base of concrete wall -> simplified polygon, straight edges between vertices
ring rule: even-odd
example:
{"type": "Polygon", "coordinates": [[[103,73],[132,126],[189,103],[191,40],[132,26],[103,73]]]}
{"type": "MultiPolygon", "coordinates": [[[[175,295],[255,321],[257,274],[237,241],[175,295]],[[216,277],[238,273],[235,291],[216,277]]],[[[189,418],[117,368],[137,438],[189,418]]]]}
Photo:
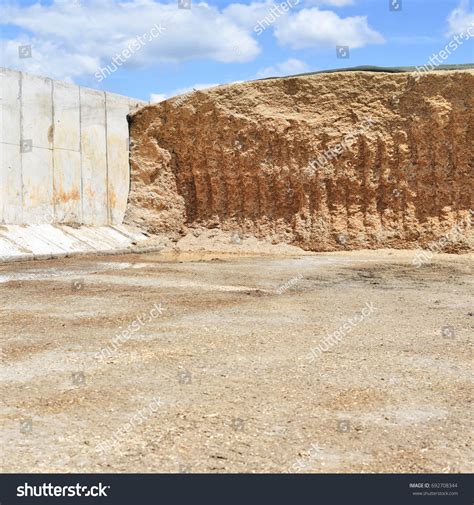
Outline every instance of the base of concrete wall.
{"type": "MultiPolygon", "coordinates": [[[[0,226],[0,263],[72,256],[90,254],[113,254],[149,251],[142,246],[148,237],[139,230],[135,228],[123,225],[95,227],[89,227],[85,226],[75,227],[64,225],[53,225],[45,224],[28,226],[14,225],[6,225],[0,226]]],[[[160,250],[156,246],[153,250],[160,250]]]]}

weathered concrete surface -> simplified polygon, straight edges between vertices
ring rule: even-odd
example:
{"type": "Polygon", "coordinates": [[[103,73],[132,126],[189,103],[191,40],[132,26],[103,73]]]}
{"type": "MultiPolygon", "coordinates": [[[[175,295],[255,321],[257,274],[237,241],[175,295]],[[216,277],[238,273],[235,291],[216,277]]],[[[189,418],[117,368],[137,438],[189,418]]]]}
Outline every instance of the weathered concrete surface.
{"type": "Polygon", "coordinates": [[[90,253],[109,253],[121,251],[132,250],[134,246],[144,242],[148,237],[135,228],[123,225],[91,227],[86,226],[78,227],[63,225],[40,224],[28,226],[22,225],[6,225],[0,226],[0,263],[6,263],[14,261],[69,256],[90,253]]]}
{"type": "Polygon", "coordinates": [[[106,127],[105,94],[96,90],[81,89],[81,136],[83,188],[82,192],[83,216],[83,223],[91,225],[97,225],[108,221],[107,196],[107,148],[106,127]]]}
{"type": "Polygon", "coordinates": [[[129,134],[128,123],[122,120],[127,116],[130,111],[130,104],[123,100],[122,96],[107,93],[106,98],[107,138],[107,165],[108,169],[107,186],[107,194],[108,202],[107,207],[109,214],[108,218],[110,222],[115,223],[122,222],[125,214],[129,191],[130,172],[129,163],[129,134]]]}
{"type": "Polygon", "coordinates": [[[2,148],[0,171],[0,224],[82,223],[97,226],[122,223],[129,189],[128,135],[127,114],[144,103],[127,97],[81,87],[7,69],[0,69],[1,87],[1,123],[0,140],[2,148]]]}
{"type": "Polygon", "coordinates": [[[82,218],[81,197],[81,124],[80,89],[76,86],[66,83],[54,82],[54,127],[53,134],[54,148],[53,152],[54,172],[54,179],[53,183],[55,222],[80,223],[82,218]]]}
{"type": "Polygon", "coordinates": [[[0,117],[1,121],[0,128],[0,141],[1,145],[0,164],[0,222],[22,223],[23,198],[21,174],[21,158],[20,149],[21,127],[20,82],[17,72],[2,70],[0,67],[0,75],[1,83],[0,87],[1,97],[0,117]]]}

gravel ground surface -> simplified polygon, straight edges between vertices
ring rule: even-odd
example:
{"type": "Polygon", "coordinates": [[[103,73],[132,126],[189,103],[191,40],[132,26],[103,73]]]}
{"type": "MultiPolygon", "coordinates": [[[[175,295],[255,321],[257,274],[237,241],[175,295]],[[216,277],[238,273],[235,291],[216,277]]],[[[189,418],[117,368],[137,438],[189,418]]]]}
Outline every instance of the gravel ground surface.
{"type": "Polygon", "coordinates": [[[419,269],[412,264],[414,252],[384,250],[291,256],[241,256],[221,254],[156,254],[58,260],[0,266],[0,320],[2,347],[2,472],[465,472],[473,471],[471,441],[471,340],[474,326],[472,264],[473,255],[439,255],[419,269]]]}

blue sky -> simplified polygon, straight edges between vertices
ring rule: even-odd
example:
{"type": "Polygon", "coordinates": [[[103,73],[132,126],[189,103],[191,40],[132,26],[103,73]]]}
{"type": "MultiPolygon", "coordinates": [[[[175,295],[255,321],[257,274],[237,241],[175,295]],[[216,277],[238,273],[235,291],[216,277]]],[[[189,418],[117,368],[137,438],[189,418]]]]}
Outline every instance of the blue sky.
{"type": "Polygon", "coordinates": [[[214,0],[207,2],[192,0],[191,9],[178,9],[178,1],[131,0],[124,2],[109,0],[79,0],[17,1],[1,0],[1,24],[2,66],[8,67],[147,100],[158,100],[196,88],[269,76],[289,75],[303,72],[362,65],[401,66],[426,64],[431,56],[437,54],[457,35],[459,43],[443,63],[450,64],[474,62],[474,16],[472,0],[286,0],[238,1],[214,0]],[[349,47],[349,58],[337,58],[337,46],[349,47]]]}

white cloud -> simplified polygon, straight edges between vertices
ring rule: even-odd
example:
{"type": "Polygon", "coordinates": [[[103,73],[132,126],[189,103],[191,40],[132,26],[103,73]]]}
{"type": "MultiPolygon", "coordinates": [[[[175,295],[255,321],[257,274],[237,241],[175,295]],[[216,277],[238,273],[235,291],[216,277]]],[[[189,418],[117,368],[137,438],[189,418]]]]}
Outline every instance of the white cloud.
{"type": "Polygon", "coordinates": [[[464,32],[471,26],[474,25],[474,12],[469,9],[469,0],[461,0],[460,4],[450,14],[448,18],[448,31],[447,35],[450,36],[464,32]]]}
{"type": "Polygon", "coordinates": [[[36,37],[29,38],[24,35],[14,40],[6,40],[4,39],[0,41],[0,51],[2,55],[2,65],[24,71],[39,75],[43,75],[48,77],[59,78],[72,82],[72,78],[88,73],[92,74],[97,68],[100,61],[99,57],[90,56],[76,52],[70,52],[64,47],[54,42],[36,38],[36,37]],[[19,59],[19,46],[30,45],[32,48],[32,58],[19,59]]]}
{"type": "Polygon", "coordinates": [[[332,11],[324,11],[314,8],[301,10],[297,13],[289,15],[277,21],[275,31],[276,38],[282,44],[288,45],[295,49],[314,47],[323,47],[341,45],[347,45],[354,49],[373,43],[384,43],[384,37],[369,27],[366,16],[357,16],[342,18],[332,11]]]}
{"type": "Polygon", "coordinates": [[[282,76],[292,75],[307,72],[310,70],[309,66],[304,62],[300,60],[291,58],[283,62],[275,64],[277,65],[267,67],[262,69],[257,72],[256,77],[257,78],[275,77],[282,76]]]}
{"type": "Polygon", "coordinates": [[[165,94],[159,94],[151,93],[150,96],[150,102],[153,103],[158,103],[163,101],[167,99],[167,95],[165,94]]]}
{"type": "Polygon", "coordinates": [[[198,90],[202,90],[214,87],[220,85],[216,83],[206,84],[208,83],[197,83],[192,86],[181,88],[175,90],[169,94],[158,94],[152,93],[150,96],[150,102],[157,103],[165,100],[172,97],[186,94],[190,92],[198,90]]]}
{"type": "MultiPolygon", "coordinates": [[[[178,9],[176,3],[159,3],[152,0],[130,0],[121,2],[113,0],[53,0],[48,4],[40,2],[26,6],[12,0],[2,6],[2,22],[20,30],[20,35],[10,40],[1,40],[3,65],[59,79],[71,80],[80,76],[92,76],[101,68],[114,66],[113,61],[138,36],[150,33],[154,26],[164,27],[162,33],[146,42],[119,66],[125,68],[146,68],[160,64],[205,59],[226,63],[243,63],[255,59],[261,51],[254,26],[263,19],[273,19],[270,25],[278,42],[298,49],[308,47],[328,47],[338,44],[356,47],[383,41],[383,37],[370,28],[365,17],[348,17],[343,19],[331,11],[322,11],[317,8],[298,10],[305,0],[285,0],[290,7],[289,11],[270,17],[272,8],[283,0],[254,1],[249,4],[233,3],[221,10],[204,2],[194,1],[191,10],[178,9]],[[32,44],[33,58],[23,59],[18,58],[18,45],[32,44]]],[[[353,0],[308,0],[322,5],[340,6],[350,4],[353,0]]]]}
{"type": "Polygon", "coordinates": [[[284,0],[284,2],[266,0],[262,2],[253,2],[249,4],[231,4],[222,12],[239,25],[260,35],[267,29],[272,29],[276,38],[281,44],[290,46],[294,49],[300,49],[310,47],[326,47],[338,45],[348,45],[355,49],[371,43],[380,43],[384,42],[383,36],[369,27],[366,16],[356,16],[341,18],[335,12],[328,10],[321,10],[317,7],[306,8],[299,10],[304,4],[309,5],[340,7],[353,4],[356,0],[284,0]],[[282,3],[286,4],[286,9],[278,8],[282,3]]]}
{"type": "Polygon", "coordinates": [[[276,4],[270,0],[266,0],[262,2],[253,2],[249,4],[245,4],[235,3],[228,6],[223,10],[223,14],[227,17],[231,19],[237,24],[249,30],[252,30],[258,21],[270,15],[271,8],[276,4]]]}
{"type": "Polygon", "coordinates": [[[13,67],[39,73],[58,78],[67,78],[94,73],[99,64],[104,66],[110,63],[112,58],[124,50],[132,39],[149,32],[156,23],[165,28],[162,34],[148,42],[122,65],[126,67],[147,67],[162,62],[175,62],[193,59],[213,59],[220,62],[245,62],[253,59],[261,52],[258,44],[249,31],[214,7],[203,2],[194,4],[191,10],[178,9],[176,3],[164,4],[156,3],[151,0],[132,0],[123,3],[107,0],[72,2],[68,0],[55,0],[49,5],[35,4],[27,7],[11,4],[2,7],[2,23],[13,25],[23,30],[23,34],[15,40],[3,41],[5,49],[4,65],[13,67]],[[33,45],[33,58],[19,61],[17,46],[24,43],[33,45]]]}

